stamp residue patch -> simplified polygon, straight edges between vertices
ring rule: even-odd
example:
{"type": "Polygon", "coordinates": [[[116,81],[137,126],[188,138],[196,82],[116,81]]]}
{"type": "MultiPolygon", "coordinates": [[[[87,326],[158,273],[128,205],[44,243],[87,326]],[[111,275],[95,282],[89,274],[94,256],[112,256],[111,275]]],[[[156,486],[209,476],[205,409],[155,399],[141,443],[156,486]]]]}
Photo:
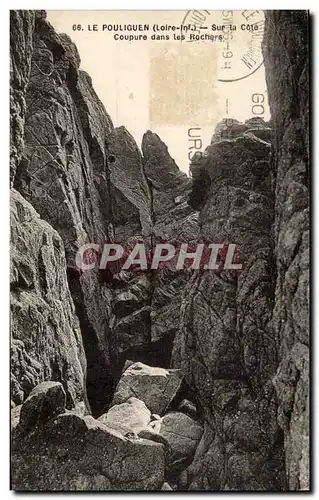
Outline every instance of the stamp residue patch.
{"type": "Polygon", "coordinates": [[[174,125],[183,125],[196,122],[203,124],[209,124],[218,106],[218,98],[213,84],[217,79],[217,52],[213,44],[167,44],[150,48],[150,65],[149,80],[150,84],[149,105],[150,121],[157,125],[169,124],[174,125]]]}

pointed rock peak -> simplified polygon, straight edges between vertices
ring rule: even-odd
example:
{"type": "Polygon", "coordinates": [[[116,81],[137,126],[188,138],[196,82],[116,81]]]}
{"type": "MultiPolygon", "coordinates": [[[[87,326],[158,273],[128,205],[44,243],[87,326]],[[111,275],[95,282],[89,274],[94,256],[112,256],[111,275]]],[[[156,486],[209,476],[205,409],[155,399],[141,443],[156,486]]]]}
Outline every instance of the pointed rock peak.
{"type": "Polygon", "coordinates": [[[144,171],[147,179],[153,183],[153,186],[160,190],[168,191],[175,197],[179,195],[190,182],[186,174],[181,172],[175,161],[171,156],[166,145],[157,134],[149,130],[143,135],[142,146],[142,151],[144,159],[144,171]]]}
{"type": "Polygon", "coordinates": [[[157,134],[152,132],[151,130],[147,130],[147,132],[143,135],[142,144],[142,148],[143,156],[147,159],[155,153],[158,155],[162,155],[171,158],[169,154],[168,149],[166,145],[157,134]]]}
{"type": "Polygon", "coordinates": [[[124,137],[130,142],[135,144],[136,146],[136,142],[133,136],[124,125],[122,125],[120,126],[115,128],[116,133],[124,137]]]}
{"type": "Polygon", "coordinates": [[[125,126],[121,126],[115,128],[112,135],[111,142],[118,152],[123,146],[127,150],[134,151],[141,158],[141,153],[135,140],[131,133],[127,130],[125,126]]]}
{"type": "Polygon", "coordinates": [[[127,136],[133,137],[124,125],[120,125],[122,126],[116,127],[115,131],[116,130],[120,133],[124,135],[129,135],[127,136]]]}

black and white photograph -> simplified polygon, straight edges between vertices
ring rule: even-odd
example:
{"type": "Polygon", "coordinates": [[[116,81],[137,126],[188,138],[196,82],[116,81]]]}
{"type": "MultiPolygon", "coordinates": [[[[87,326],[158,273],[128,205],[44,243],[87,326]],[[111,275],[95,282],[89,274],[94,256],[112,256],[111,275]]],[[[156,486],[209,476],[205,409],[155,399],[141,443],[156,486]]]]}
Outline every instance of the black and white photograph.
{"type": "Polygon", "coordinates": [[[311,39],[309,10],[223,10],[213,3],[211,10],[133,10],[40,10],[10,10],[10,225],[10,486],[14,492],[297,492],[311,491],[310,460],[310,219],[311,199],[309,94],[311,39]]]}

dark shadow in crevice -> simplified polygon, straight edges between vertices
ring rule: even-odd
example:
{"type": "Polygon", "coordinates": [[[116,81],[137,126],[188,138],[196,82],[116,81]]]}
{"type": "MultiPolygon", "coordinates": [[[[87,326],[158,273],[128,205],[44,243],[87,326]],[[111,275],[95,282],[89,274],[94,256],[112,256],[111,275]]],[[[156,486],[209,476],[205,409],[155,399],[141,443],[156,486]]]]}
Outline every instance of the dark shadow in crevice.
{"type": "Polygon", "coordinates": [[[102,414],[103,410],[111,401],[114,388],[114,383],[109,364],[101,347],[96,333],[93,327],[88,320],[85,309],[82,291],[80,284],[80,272],[68,267],[67,272],[69,286],[75,306],[76,313],[79,320],[87,364],[85,383],[88,401],[92,414],[96,418],[102,414]]]}

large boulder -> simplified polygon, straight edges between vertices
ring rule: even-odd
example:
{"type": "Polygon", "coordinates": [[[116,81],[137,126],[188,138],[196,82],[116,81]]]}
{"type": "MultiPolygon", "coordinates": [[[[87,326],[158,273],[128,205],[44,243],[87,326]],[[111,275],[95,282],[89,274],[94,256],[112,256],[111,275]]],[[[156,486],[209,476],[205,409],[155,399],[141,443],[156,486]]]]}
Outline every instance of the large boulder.
{"type": "Polygon", "coordinates": [[[24,430],[31,431],[36,427],[43,424],[62,413],[65,411],[66,397],[62,384],[58,382],[47,381],[41,383],[33,389],[28,397],[22,406],[20,413],[20,419],[19,424],[24,430]]]}
{"type": "Polygon", "coordinates": [[[161,424],[159,434],[161,436],[168,442],[171,451],[169,459],[170,465],[182,461],[186,463],[193,457],[200,440],[203,433],[203,429],[200,423],[195,421],[191,418],[183,413],[179,412],[170,412],[161,419],[161,424]]]}
{"type": "Polygon", "coordinates": [[[122,429],[124,433],[134,433],[138,434],[141,430],[147,428],[148,425],[151,419],[151,413],[146,406],[145,403],[134,397],[131,397],[124,403],[111,407],[107,413],[102,415],[98,420],[109,426],[122,429]]]}
{"type": "Polygon", "coordinates": [[[111,406],[118,405],[125,402],[130,398],[134,396],[144,402],[148,409],[153,413],[163,415],[165,411],[178,392],[182,382],[181,372],[178,370],[173,370],[149,366],[137,361],[126,368],[121,377],[114,394],[111,406]]]}
{"type": "MultiPolygon", "coordinates": [[[[203,433],[203,428],[200,422],[194,420],[185,414],[177,411],[172,411],[161,417],[157,415],[152,415],[148,425],[139,430],[138,435],[139,437],[163,444],[165,451],[165,462],[166,478],[173,482],[176,486],[183,483],[183,489],[187,489],[184,478],[180,478],[182,472],[185,477],[186,469],[191,463],[203,433]]],[[[188,476],[186,480],[187,484],[188,476]]]]}
{"type": "Polygon", "coordinates": [[[13,433],[12,448],[12,486],[15,491],[65,491],[110,490],[114,491],[159,490],[164,482],[164,445],[132,435],[125,436],[111,425],[96,420],[90,416],[83,417],[71,412],[56,414],[63,410],[63,402],[60,397],[62,388],[55,384],[48,383],[35,389],[33,395],[22,405],[20,422],[13,433]],[[24,424],[37,422],[36,427],[24,424]]]}

